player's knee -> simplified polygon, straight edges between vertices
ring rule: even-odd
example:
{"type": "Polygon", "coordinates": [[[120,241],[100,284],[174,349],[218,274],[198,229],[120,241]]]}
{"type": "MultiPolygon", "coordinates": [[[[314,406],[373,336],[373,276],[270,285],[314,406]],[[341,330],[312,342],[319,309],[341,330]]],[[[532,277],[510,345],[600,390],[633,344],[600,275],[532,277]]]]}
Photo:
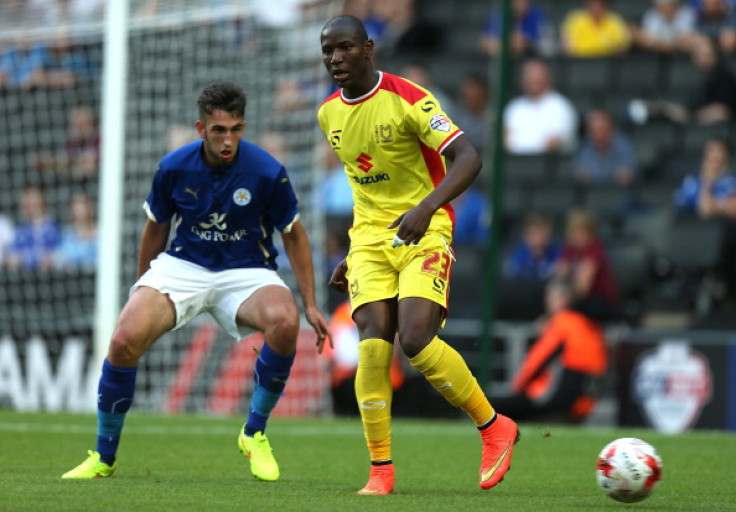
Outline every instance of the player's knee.
{"type": "Polygon", "coordinates": [[[132,364],[137,364],[138,359],[142,356],[141,344],[137,343],[134,334],[124,329],[116,329],[111,339],[109,348],[108,359],[113,366],[126,366],[132,364]]]}
{"type": "Polygon", "coordinates": [[[415,332],[406,332],[400,329],[399,332],[399,342],[405,355],[410,358],[414,357],[422,351],[432,339],[426,339],[426,336],[419,335],[415,332]]]}
{"type": "Polygon", "coordinates": [[[299,330],[299,316],[296,310],[292,311],[291,308],[286,308],[275,313],[269,321],[267,328],[267,334],[270,339],[280,347],[284,349],[293,349],[299,330]]]}

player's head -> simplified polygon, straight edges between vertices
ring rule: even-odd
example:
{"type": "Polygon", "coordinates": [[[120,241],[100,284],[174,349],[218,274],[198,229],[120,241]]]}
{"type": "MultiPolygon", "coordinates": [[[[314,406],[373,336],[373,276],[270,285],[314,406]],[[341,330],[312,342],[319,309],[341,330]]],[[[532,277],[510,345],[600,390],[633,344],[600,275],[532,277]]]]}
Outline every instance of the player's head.
{"type": "Polygon", "coordinates": [[[198,101],[199,114],[200,118],[195,124],[200,136],[204,140],[203,149],[205,161],[212,167],[223,167],[231,164],[236,157],[239,143],[245,126],[244,115],[246,103],[246,97],[241,87],[231,82],[216,82],[207,86],[200,94],[198,101]]]}
{"type": "Polygon", "coordinates": [[[375,71],[372,62],[374,45],[372,40],[368,38],[365,27],[360,19],[349,15],[340,15],[331,19],[326,23],[321,32],[321,45],[323,62],[327,70],[337,84],[348,92],[359,95],[365,93],[374,85],[373,75],[375,71]]]}

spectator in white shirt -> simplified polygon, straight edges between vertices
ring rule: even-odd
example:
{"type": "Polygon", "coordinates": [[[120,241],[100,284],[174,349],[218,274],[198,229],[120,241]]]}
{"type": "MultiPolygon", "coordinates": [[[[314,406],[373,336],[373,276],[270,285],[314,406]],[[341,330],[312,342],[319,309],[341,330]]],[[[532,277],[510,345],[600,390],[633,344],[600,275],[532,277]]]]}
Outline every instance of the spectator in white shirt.
{"type": "Polygon", "coordinates": [[[641,27],[635,25],[631,26],[632,37],[635,43],[644,49],[655,52],[669,53],[679,51],[688,51],[692,43],[695,34],[696,14],[693,8],[689,5],[684,5],[678,0],[653,0],[653,5],[643,16],[641,27]]]}
{"type": "Polygon", "coordinates": [[[524,63],[522,68],[521,83],[523,94],[510,102],[504,115],[505,145],[508,152],[514,154],[568,153],[575,147],[578,122],[577,112],[569,100],[553,89],[551,74],[546,64],[537,58],[524,63]]]}

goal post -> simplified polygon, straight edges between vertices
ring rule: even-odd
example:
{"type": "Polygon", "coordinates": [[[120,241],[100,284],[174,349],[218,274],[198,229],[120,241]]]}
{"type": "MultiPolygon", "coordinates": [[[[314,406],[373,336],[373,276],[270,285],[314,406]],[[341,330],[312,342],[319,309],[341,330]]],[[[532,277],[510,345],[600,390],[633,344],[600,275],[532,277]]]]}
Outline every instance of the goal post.
{"type": "Polygon", "coordinates": [[[100,174],[99,197],[105,199],[97,204],[99,222],[98,241],[99,245],[96,272],[95,303],[92,366],[101,367],[115,324],[120,307],[121,273],[121,253],[124,215],[123,206],[125,138],[125,107],[128,59],[128,36],[129,0],[119,0],[108,3],[105,19],[103,42],[103,77],[102,82],[100,174]]]}

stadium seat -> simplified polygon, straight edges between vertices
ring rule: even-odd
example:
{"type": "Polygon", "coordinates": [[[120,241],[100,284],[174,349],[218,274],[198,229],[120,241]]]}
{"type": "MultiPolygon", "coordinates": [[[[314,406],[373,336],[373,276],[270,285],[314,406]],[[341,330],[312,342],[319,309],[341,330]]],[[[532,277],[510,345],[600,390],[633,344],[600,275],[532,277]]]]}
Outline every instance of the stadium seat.
{"type": "Polygon", "coordinates": [[[643,313],[644,305],[644,297],[649,281],[650,273],[649,273],[651,253],[643,243],[634,241],[627,243],[614,245],[608,249],[608,258],[622,301],[622,312],[625,319],[632,323],[636,323],[643,313]]]}
{"type": "Polygon", "coordinates": [[[626,238],[635,240],[643,243],[652,254],[663,254],[666,250],[668,232],[672,223],[672,217],[670,208],[666,207],[655,208],[648,212],[644,213],[632,214],[625,217],[622,228],[622,236],[626,238]]]}
{"type": "Polygon", "coordinates": [[[667,239],[663,256],[669,260],[675,268],[688,272],[699,272],[713,267],[716,263],[719,255],[722,233],[722,227],[719,221],[708,221],[695,218],[691,219],[676,220],[667,232],[667,239]]]}
{"type": "Polygon", "coordinates": [[[698,87],[702,79],[700,72],[697,71],[689,57],[686,56],[672,57],[668,63],[667,69],[665,74],[666,78],[665,90],[669,93],[690,93],[698,87]]]}
{"type": "Polygon", "coordinates": [[[684,134],[683,149],[688,152],[701,152],[706,142],[710,139],[716,137],[731,140],[732,134],[732,128],[730,123],[719,123],[714,125],[704,126],[691,126],[684,130],[684,134]]]}
{"type": "Polygon", "coordinates": [[[530,204],[532,210],[542,213],[556,219],[564,217],[565,213],[576,204],[576,192],[575,187],[554,185],[556,186],[551,186],[537,187],[532,191],[530,204]]]}
{"type": "Polygon", "coordinates": [[[508,156],[506,161],[505,172],[505,180],[508,185],[524,185],[539,186],[553,181],[553,176],[550,175],[547,163],[547,157],[543,155],[537,156],[508,156]]]}
{"type": "Polygon", "coordinates": [[[665,151],[672,149],[679,143],[679,127],[664,121],[654,121],[643,125],[635,127],[632,134],[634,141],[638,141],[643,140],[656,145],[660,150],[665,151]]]}
{"type": "Polygon", "coordinates": [[[626,95],[630,98],[638,96],[649,96],[655,94],[661,90],[662,83],[661,82],[663,63],[661,58],[654,54],[644,53],[622,57],[616,70],[618,91],[622,95],[626,95]]]}
{"type": "Polygon", "coordinates": [[[585,94],[589,95],[602,93],[610,90],[615,81],[615,76],[612,71],[616,66],[615,59],[605,58],[590,58],[588,59],[569,59],[566,65],[566,73],[567,77],[566,88],[570,95],[577,96],[581,94],[585,94]]]}
{"type": "Polygon", "coordinates": [[[604,186],[591,186],[586,188],[584,192],[584,199],[583,203],[585,207],[595,213],[598,219],[602,222],[607,222],[618,218],[623,212],[628,191],[621,187],[613,185],[608,185],[604,186]]]}

